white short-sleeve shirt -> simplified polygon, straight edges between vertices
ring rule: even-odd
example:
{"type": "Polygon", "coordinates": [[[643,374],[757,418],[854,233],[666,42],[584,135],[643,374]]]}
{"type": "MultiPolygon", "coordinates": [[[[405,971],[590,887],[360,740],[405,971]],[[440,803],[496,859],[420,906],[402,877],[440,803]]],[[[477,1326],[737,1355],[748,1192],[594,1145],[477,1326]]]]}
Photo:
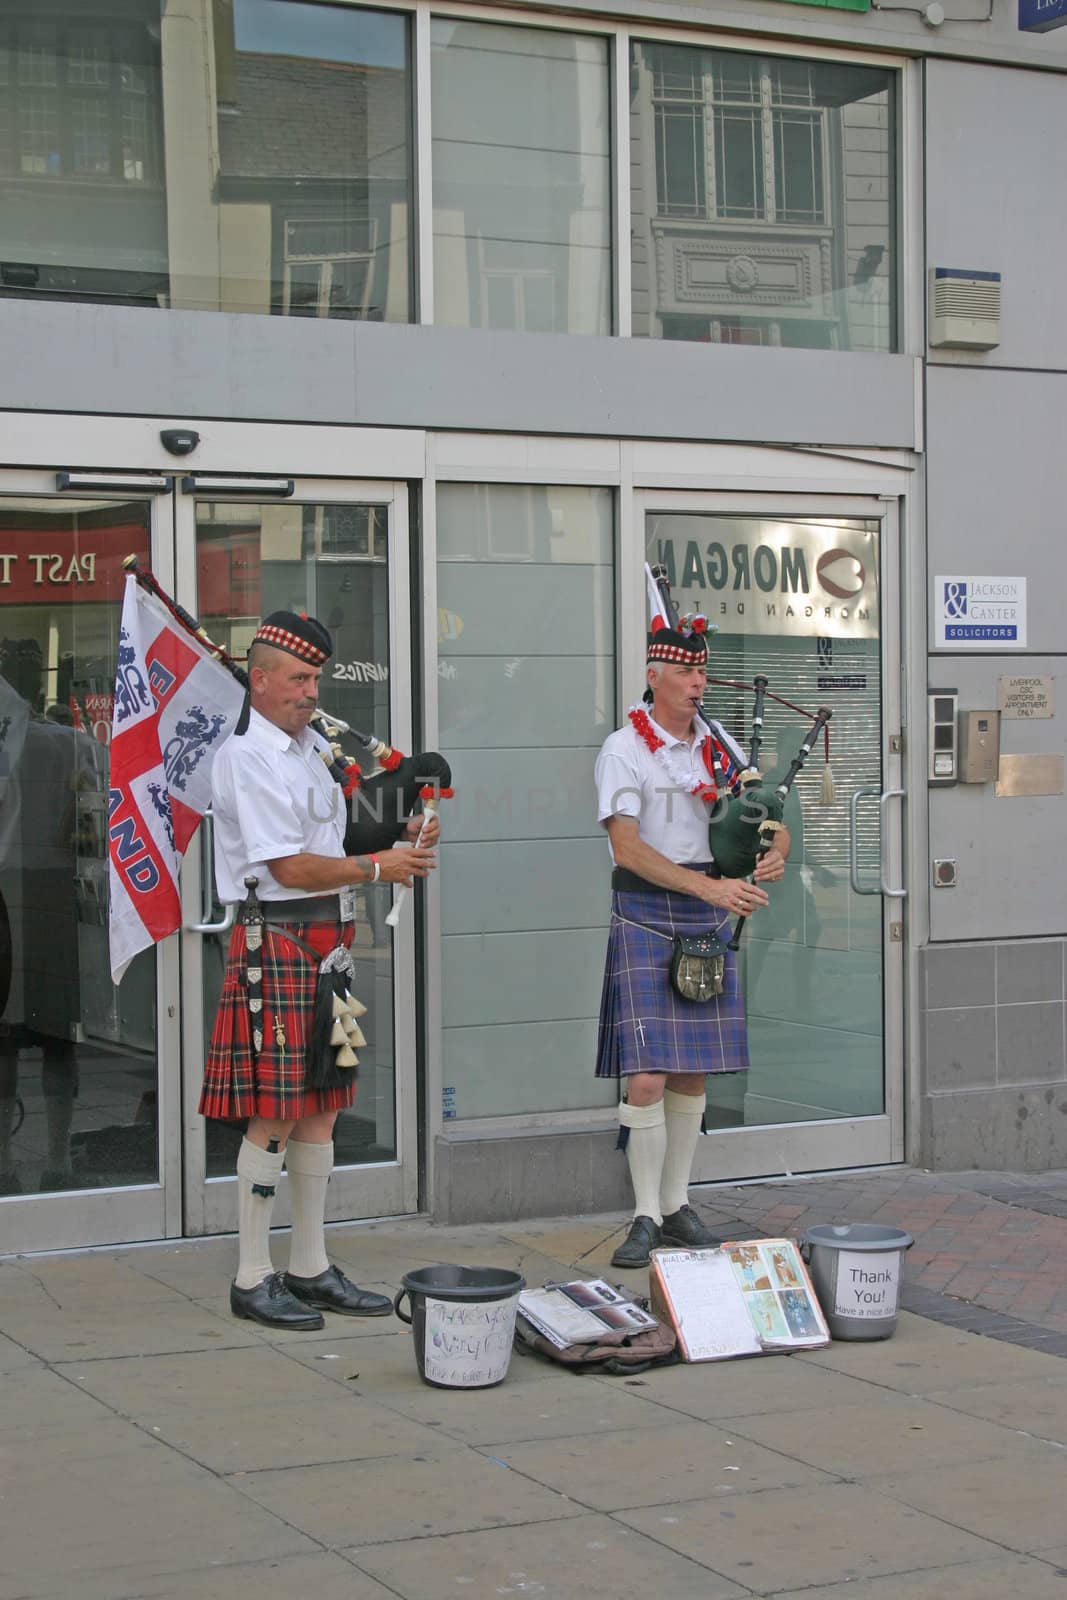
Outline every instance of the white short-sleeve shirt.
{"type": "MultiPolygon", "coordinates": [[[[675,864],[706,864],[713,858],[708,839],[709,804],[690,791],[693,785],[710,781],[702,752],[703,741],[712,732],[708,724],[697,715],[692,740],[676,738],[649,717],[650,723],[669,751],[670,772],[659,762],[630,724],[607,737],[594,768],[598,805],[598,819],[603,825],[612,815],[637,819],[641,839],[675,864]]],[[[744,754],[717,723],[714,732],[744,766],[744,754]]]]}
{"type": "Polygon", "coordinates": [[[326,741],[308,727],[295,739],[252,709],[246,734],[231,736],[220,749],[212,768],[212,809],[215,821],[215,869],[219,899],[226,904],[245,899],[245,876],[258,877],[257,896],[262,902],[307,897],[311,892],[287,888],[277,882],[265,863],[305,852],[342,859],[346,817],[345,802],[320,753],[330,751],[326,741]]]}

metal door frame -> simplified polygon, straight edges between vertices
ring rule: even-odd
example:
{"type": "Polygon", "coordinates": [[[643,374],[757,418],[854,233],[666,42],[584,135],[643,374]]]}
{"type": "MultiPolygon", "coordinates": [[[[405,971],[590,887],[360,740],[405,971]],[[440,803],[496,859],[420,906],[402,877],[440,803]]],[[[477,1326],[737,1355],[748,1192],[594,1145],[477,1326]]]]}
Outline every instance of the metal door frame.
{"type": "MultiPolygon", "coordinates": [[[[180,1090],[179,951],[177,938],[170,937],[156,947],[157,1094],[159,1179],[153,1183],[57,1193],[34,1193],[0,1202],[0,1252],[27,1252],[149,1240],[181,1232],[180,1090]]],[[[56,474],[83,461],[84,442],[58,418],[48,417],[47,467],[0,469],[0,496],[33,497],[68,504],[81,499],[145,502],[149,508],[149,545],[153,567],[165,587],[173,583],[171,508],[169,494],[136,489],[136,469],[117,470],[108,476],[119,484],[126,471],[131,487],[59,491],[56,474]]]]}
{"type": "MultiPolygon", "coordinates": [[[[335,1169],[328,1192],[327,1221],[413,1213],[418,1201],[418,1128],[415,1009],[408,1001],[415,991],[415,916],[410,904],[393,936],[393,998],[397,1155],[393,1161],[335,1169]]],[[[201,918],[203,857],[199,849],[191,848],[182,870],[184,926],[182,934],[184,1233],[194,1235],[234,1231],[237,1218],[236,1177],[207,1177],[203,1120],[197,1107],[203,1070],[202,1017],[202,936],[191,928],[201,918]]],[[[413,724],[410,668],[411,656],[408,491],[406,483],[354,478],[323,478],[286,474],[276,454],[272,462],[234,472],[294,476],[294,492],[284,503],[374,504],[388,507],[389,663],[391,737],[400,748],[411,749],[413,724]]],[[[212,491],[177,493],[174,502],[176,598],[196,614],[195,502],[212,497],[212,491]]],[[[282,1177],[274,1225],[288,1224],[287,1178],[282,1177]]],[[[256,496],[252,489],[242,498],[255,504],[256,496]]]]}
{"type": "MultiPolygon", "coordinates": [[[[885,1107],[882,1115],[772,1124],[717,1130],[700,1141],[693,1171],[693,1183],[735,1181],[772,1175],[866,1167],[904,1160],[904,1064],[905,1058],[906,898],[883,896],[883,1060],[885,1107]]],[[[756,518],[862,517],[880,523],[880,631],[882,686],[882,756],[883,795],[904,793],[902,722],[904,709],[901,596],[900,504],[898,496],[807,491],[799,487],[794,491],[686,491],[635,487],[632,524],[626,531],[632,561],[643,561],[645,519],[648,512],[695,512],[756,518]]],[[[632,600],[619,619],[619,661],[629,665],[628,680],[634,681],[634,664],[644,659],[644,586],[632,585],[632,600]]],[[[884,883],[903,886],[903,800],[890,810],[883,806],[882,862],[884,883]]]]}

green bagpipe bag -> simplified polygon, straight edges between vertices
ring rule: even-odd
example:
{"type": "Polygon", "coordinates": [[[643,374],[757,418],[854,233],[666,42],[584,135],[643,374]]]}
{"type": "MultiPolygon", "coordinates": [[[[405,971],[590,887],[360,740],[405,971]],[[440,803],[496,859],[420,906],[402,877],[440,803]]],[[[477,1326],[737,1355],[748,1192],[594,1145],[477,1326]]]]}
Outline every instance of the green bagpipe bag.
{"type": "Polygon", "coordinates": [[[740,793],[715,805],[709,825],[709,842],[714,861],[721,876],[731,878],[747,877],[753,872],[759,854],[761,828],[767,823],[782,824],[784,798],[761,775],[747,781],[743,780],[740,793]]]}

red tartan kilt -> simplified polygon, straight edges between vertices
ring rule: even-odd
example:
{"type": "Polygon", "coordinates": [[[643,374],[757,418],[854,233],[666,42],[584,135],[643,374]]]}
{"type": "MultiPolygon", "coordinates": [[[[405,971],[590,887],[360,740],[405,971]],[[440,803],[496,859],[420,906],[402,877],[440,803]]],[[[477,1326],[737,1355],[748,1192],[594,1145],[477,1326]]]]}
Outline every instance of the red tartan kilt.
{"type": "MultiPolygon", "coordinates": [[[[264,932],[262,949],[263,1045],[258,1059],[254,1056],[245,982],[246,958],[246,928],[240,924],[233,928],[221,997],[208,1051],[199,1110],[205,1117],[233,1121],[254,1117],[292,1121],[324,1111],[347,1108],[354,1102],[357,1069],[351,1069],[351,1084],[323,1091],[305,1089],[305,1048],[314,1013],[318,968],[299,947],[276,933],[264,932]]],[[[351,945],[353,924],[286,924],[300,938],[324,956],[339,942],[351,945]]]]}

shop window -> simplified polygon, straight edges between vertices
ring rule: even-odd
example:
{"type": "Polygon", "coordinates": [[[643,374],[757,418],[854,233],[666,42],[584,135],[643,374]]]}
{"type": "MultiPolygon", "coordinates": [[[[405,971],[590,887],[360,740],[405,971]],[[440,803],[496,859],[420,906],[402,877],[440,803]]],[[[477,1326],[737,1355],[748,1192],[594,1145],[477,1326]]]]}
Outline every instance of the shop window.
{"type": "Polygon", "coordinates": [[[892,75],[885,70],[646,42],[632,45],[631,118],[633,332],[640,335],[702,341],[881,350],[895,348],[894,132],[892,75]]]}
{"type": "Polygon", "coordinates": [[[532,331],[608,334],[611,322],[610,99],[606,40],[576,34],[437,18],[432,21],[433,207],[435,321],[452,325],[532,331]]]}
{"type": "Polygon", "coordinates": [[[441,853],[444,1116],[467,1119],[586,1108],[613,1102],[617,1089],[594,1079],[596,1030],[610,902],[608,850],[596,817],[592,772],[598,749],[616,723],[612,492],[589,487],[441,484],[437,499],[439,639],[439,740],[453,767],[456,797],[448,803],[448,845],[441,853]]]}

